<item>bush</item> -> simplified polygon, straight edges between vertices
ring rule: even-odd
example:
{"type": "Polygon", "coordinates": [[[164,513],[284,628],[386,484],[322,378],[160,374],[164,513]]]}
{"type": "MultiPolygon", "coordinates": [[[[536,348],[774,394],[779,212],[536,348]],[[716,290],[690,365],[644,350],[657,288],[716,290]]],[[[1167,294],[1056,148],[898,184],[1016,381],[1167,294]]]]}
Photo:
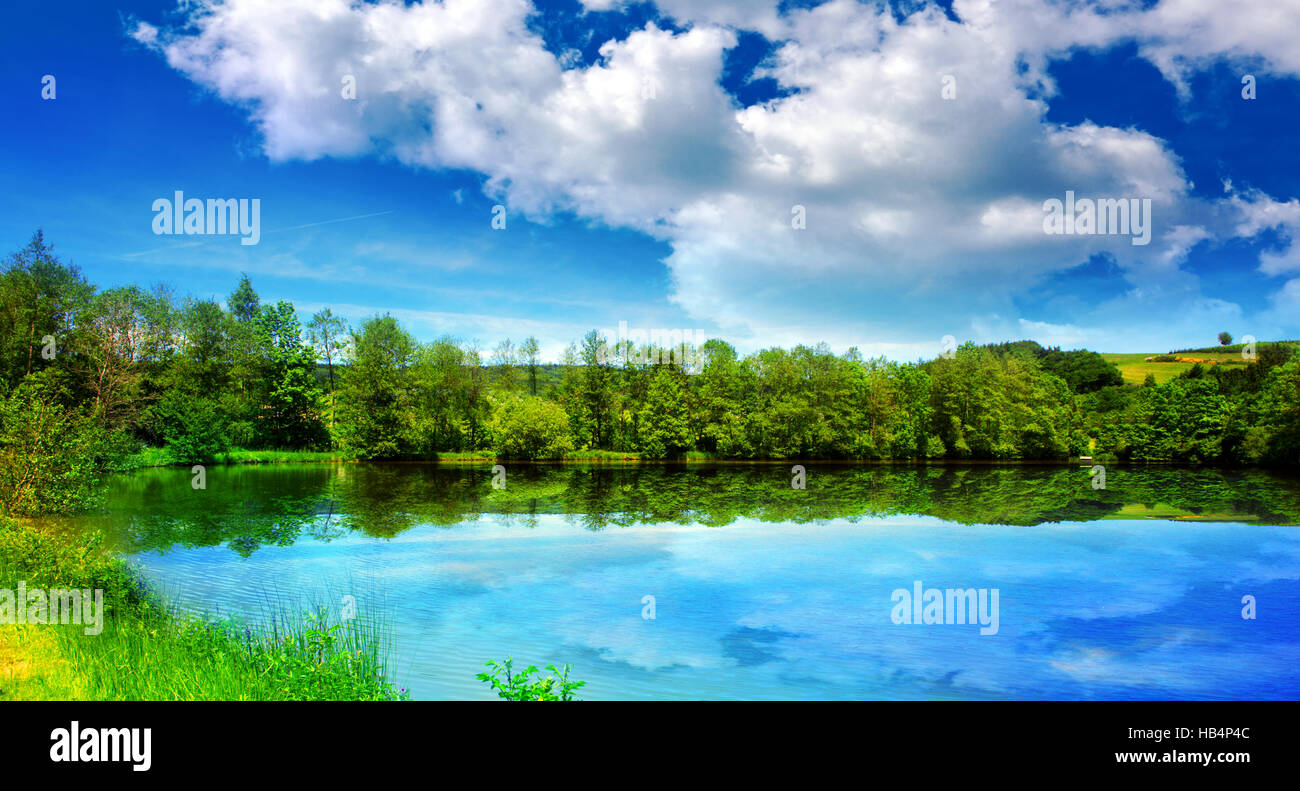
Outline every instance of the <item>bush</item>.
{"type": "Polygon", "coordinates": [[[86,413],[62,406],[56,391],[38,376],[31,376],[21,382],[10,394],[0,397],[0,513],[23,515],[72,512],[95,505],[99,494],[99,460],[104,452],[106,435],[95,419],[86,413]]]}
{"type": "Polygon", "coordinates": [[[529,396],[516,396],[500,402],[487,423],[493,439],[493,449],[499,457],[521,459],[560,459],[574,448],[567,415],[559,405],[541,398],[529,396]]]}
{"type": "Polygon", "coordinates": [[[105,470],[116,472],[130,471],[139,467],[138,458],[148,450],[144,442],[125,431],[117,431],[106,437],[103,447],[101,457],[102,465],[105,470]]]}
{"type": "Polygon", "coordinates": [[[946,453],[946,449],[941,438],[936,435],[929,435],[926,441],[925,454],[927,458],[942,458],[946,453]]]}
{"type": "Polygon", "coordinates": [[[171,390],[153,407],[155,423],[174,462],[180,464],[208,463],[214,461],[218,454],[226,451],[229,446],[226,423],[223,415],[211,400],[187,394],[178,390],[171,390]]]}
{"type": "Polygon", "coordinates": [[[70,542],[59,536],[51,535],[30,523],[0,517],[0,587],[12,588],[18,581],[25,581],[32,589],[49,587],[103,590],[105,613],[140,615],[157,613],[157,601],[147,585],[129,566],[104,550],[102,535],[95,534],[70,542]]]}

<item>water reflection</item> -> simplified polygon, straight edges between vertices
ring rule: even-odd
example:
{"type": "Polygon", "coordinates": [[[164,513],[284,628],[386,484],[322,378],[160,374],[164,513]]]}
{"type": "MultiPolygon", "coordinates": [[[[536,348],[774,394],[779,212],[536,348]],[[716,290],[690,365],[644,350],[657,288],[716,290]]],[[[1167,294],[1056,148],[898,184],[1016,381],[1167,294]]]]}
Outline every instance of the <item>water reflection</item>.
{"type": "Polygon", "coordinates": [[[455,526],[491,514],[510,517],[520,526],[534,525],[539,514],[558,514],[588,530],[663,523],[726,526],[741,519],[798,524],[835,519],[851,521],[904,514],[930,516],[963,525],[991,524],[1028,526],[1122,518],[1152,518],[1290,525],[1300,523],[1300,482],[1293,478],[1252,470],[1160,468],[1111,468],[1105,490],[1092,489],[1087,470],[1056,466],[812,466],[805,491],[791,488],[788,468],[782,465],[687,466],[520,466],[510,469],[505,490],[492,489],[490,465],[455,467],[421,464],[345,464],[215,468],[208,471],[207,490],[192,491],[187,470],[151,469],[115,480],[106,515],[95,521],[115,536],[124,552],[160,551],[173,547],[227,546],[245,558],[264,546],[288,546],[303,538],[326,542],[351,532],[390,539],[418,525],[455,526]]]}
{"type": "Polygon", "coordinates": [[[1109,468],[1105,490],[1093,490],[1086,469],[1040,466],[809,466],[807,490],[793,490],[787,465],[644,467],[511,466],[505,490],[493,490],[489,464],[461,468],[429,465],[307,465],[212,468],[204,491],[192,491],[187,470],[153,470],[117,479],[104,515],[67,522],[65,529],[105,528],[148,574],[192,609],[223,614],[256,613],[268,596],[353,592],[363,610],[386,598],[395,628],[393,666],[416,698],[491,698],[474,677],[488,657],[576,664],[587,699],[1130,698],[1293,698],[1300,693],[1300,536],[1300,487],[1295,479],[1256,471],[1160,468],[1109,468]],[[1000,590],[1000,630],[984,637],[977,626],[894,624],[892,590],[930,585],[1000,590]],[[1259,619],[1241,618],[1242,596],[1258,599],[1259,619]],[[656,597],[656,619],[643,618],[644,596],[656,597]]]}

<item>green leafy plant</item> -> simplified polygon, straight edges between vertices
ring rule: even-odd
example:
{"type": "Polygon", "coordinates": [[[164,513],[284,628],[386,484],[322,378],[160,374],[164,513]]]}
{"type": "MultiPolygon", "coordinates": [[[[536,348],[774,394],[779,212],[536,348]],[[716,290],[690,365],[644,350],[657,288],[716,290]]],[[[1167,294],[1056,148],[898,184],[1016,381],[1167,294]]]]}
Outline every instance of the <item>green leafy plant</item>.
{"type": "Polygon", "coordinates": [[[479,673],[476,677],[495,690],[500,698],[515,701],[575,701],[574,691],[586,685],[585,681],[569,680],[572,664],[566,664],[562,671],[551,664],[545,667],[552,675],[533,677],[540,672],[536,666],[530,665],[516,673],[513,668],[513,659],[509,657],[502,662],[490,660],[484,664],[492,671],[479,673]]]}
{"type": "Polygon", "coordinates": [[[562,407],[555,403],[531,396],[510,396],[500,401],[488,422],[488,427],[492,435],[494,449],[500,458],[521,459],[537,459],[562,458],[574,449],[568,419],[562,407]]]}

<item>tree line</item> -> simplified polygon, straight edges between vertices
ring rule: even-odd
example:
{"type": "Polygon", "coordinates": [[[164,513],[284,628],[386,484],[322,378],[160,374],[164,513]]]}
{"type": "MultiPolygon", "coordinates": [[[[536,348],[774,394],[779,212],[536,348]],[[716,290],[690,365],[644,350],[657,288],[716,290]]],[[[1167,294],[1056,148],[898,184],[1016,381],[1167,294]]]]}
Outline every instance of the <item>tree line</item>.
{"type": "Polygon", "coordinates": [[[1300,360],[1288,344],[1260,344],[1259,359],[1250,365],[1196,366],[1170,382],[1125,385],[1117,368],[1096,352],[1043,347],[1031,341],[978,346],[969,342],[936,359],[906,363],[866,358],[854,348],[836,356],[826,345],[766,349],[742,356],[728,343],[713,338],[690,350],[691,369],[677,364],[680,356],[609,340],[594,330],[568,346],[558,364],[543,364],[536,339],[498,344],[490,353],[449,337],[422,343],[389,315],[371,317],[354,328],[326,308],[303,325],[287,300],[264,304],[245,275],[224,302],[179,295],[169,286],[97,288],[56,256],[40,233],[8,258],[0,275],[0,496],[12,505],[42,475],[75,479],[82,468],[105,469],[146,447],[164,448],[175,463],[206,462],[228,448],[335,449],[361,459],[434,457],[441,453],[486,451],[504,458],[556,458],[588,450],[665,460],[693,453],[736,459],[1054,459],[1083,454],[1123,460],[1295,464],[1300,457],[1300,360]]]}

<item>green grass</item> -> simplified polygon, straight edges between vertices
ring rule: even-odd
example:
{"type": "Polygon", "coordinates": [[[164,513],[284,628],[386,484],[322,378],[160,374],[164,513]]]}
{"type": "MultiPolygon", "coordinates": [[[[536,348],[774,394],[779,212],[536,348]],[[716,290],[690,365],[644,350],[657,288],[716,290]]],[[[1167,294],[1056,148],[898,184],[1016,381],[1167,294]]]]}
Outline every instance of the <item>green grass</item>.
{"type": "MultiPolygon", "coordinates": [[[[228,452],[217,454],[216,464],[249,464],[348,461],[355,460],[352,456],[341,451],[317,451],[231,448],[228,452]]],[[[129,456],[114,468],[119,471],[128,471],[150,467],[174,466],[178,464],[166,448],[149,447],[129,456]]]]}
{"type": "Polygon", "coordinates": [[[587,449],[568,453],[564,456],[563,461],[616,461],[620,462],[627,461],[641,461],[640,453],[633,451],[618,451],[594,449],[587,449]]]}
{"type": "Polygon", "coordinates": [[[469,451],[467,452],[446,452],[438,454],[437,460],[447,462],[483,462],[496,460],[496,455],[490,451],[469,451]]]}
{"type": "MultiPolygon", "coordinates": [[[[376,630],[364,622],[328,623],[307,614],[272,631],[248,628],[234,622],[212,622],[172,612],[168,617],[155,619],[116,617],[108,620],[100,635],[86,635],[80,626],[0,626],[0,634],[15,629],[13,653],[21,657],[21,670],[5,674],[3,666],[15,667],[19,661],[0,659],[0,699],[151,700],[396,700],[404,696],[385,681],[385,667],[376,630]]],[[[11,643],[10,634],[0,637],[0,647],[11,643]]]]}
{"type": "Polygon", "coordinates": [[[1126,384],[1142,385],[1148,373],[1153,375],[1157,384],[1163,384],[1175,378],[1192,367],[1195,362],[1163,362],[1147,361],[1146,357],[1169,356],[1194,357],[1208,362],[1201,363],[1207,367],[1211,364],[1220,365],[1244,365],[1249,363],[1242,359],[1239,352],[1220,352],[1210,353],[1181,353],[1174,355],[1162,355],[1158,353],[1115,354],[1103,353],[1103,358],[1115,364],[1119,369],[1126,384]]]}
{"type": "Polygon", "coordinates": [[[380,620],[363,617],[342,621],[332,621],[322,608],[307,612],[279,606],[258,622],[219,621],[182,612],[146,586],[133,568],[104,550],[99,539],[81,540],[44,531],[30,524],[0,518],[0,588],[14,590],[21,579],[31,588],[103,589],[104,593],[103,632],[91,636],[79,625],[0,625],[0,699],[151,700],[398,700],[407,696],[388,682],[387,655],[391,628],[380,620]]]}
{"type": "Polygon", "coordinates": [[[85,635],[82,629],[55,626],[63,670],[71,679],[56,685],[74,687],[77,699],[100,700],[391,700],[401,697],[385,680],[384,657],[379,654],[382,643],[374,625],[361,620],[330,624],[324,617],[308,614],[284,622],[273,629],[244,627],[240,623],[207,621],[173,612],[168,617],[156,619],[115,618],[100,635],[85,635]]]}
{"type": "MultiPolygon", "coordinates": [[[[618,451],[594,449],[569,452],[561,459],[540,459],[535,461],[552,462],[642,462],[685,461],[692,462],[719,461],[714,455],[703,451],[689,451],[677,459],[643,459],[637,451],[618,451]]],[[[489,462],[494,463],[500,460],[493,451],[482,451],[438,453],[437,461],[448,463],[489,462]]]]}
{"type": "Polygon", "coordinates": [[[355,458],[341,451],[274,450],[255,450],[235,448],[226,453],[218,455],[218,462],[226,464],[247,464],[313,462],[346,461],[355,458]]]}
{"type": "Polygon", "coordinates": [[[1156,503],[1149,506],[1142,503],[1130,503],[1122,506],[1119,511],[1100,517],[1104,519],[1151,519],[1214,522],[1257,522],[1260,518],[1256,515],[1233,512],[1197,513],[1166,503],[1156,503]]]}

